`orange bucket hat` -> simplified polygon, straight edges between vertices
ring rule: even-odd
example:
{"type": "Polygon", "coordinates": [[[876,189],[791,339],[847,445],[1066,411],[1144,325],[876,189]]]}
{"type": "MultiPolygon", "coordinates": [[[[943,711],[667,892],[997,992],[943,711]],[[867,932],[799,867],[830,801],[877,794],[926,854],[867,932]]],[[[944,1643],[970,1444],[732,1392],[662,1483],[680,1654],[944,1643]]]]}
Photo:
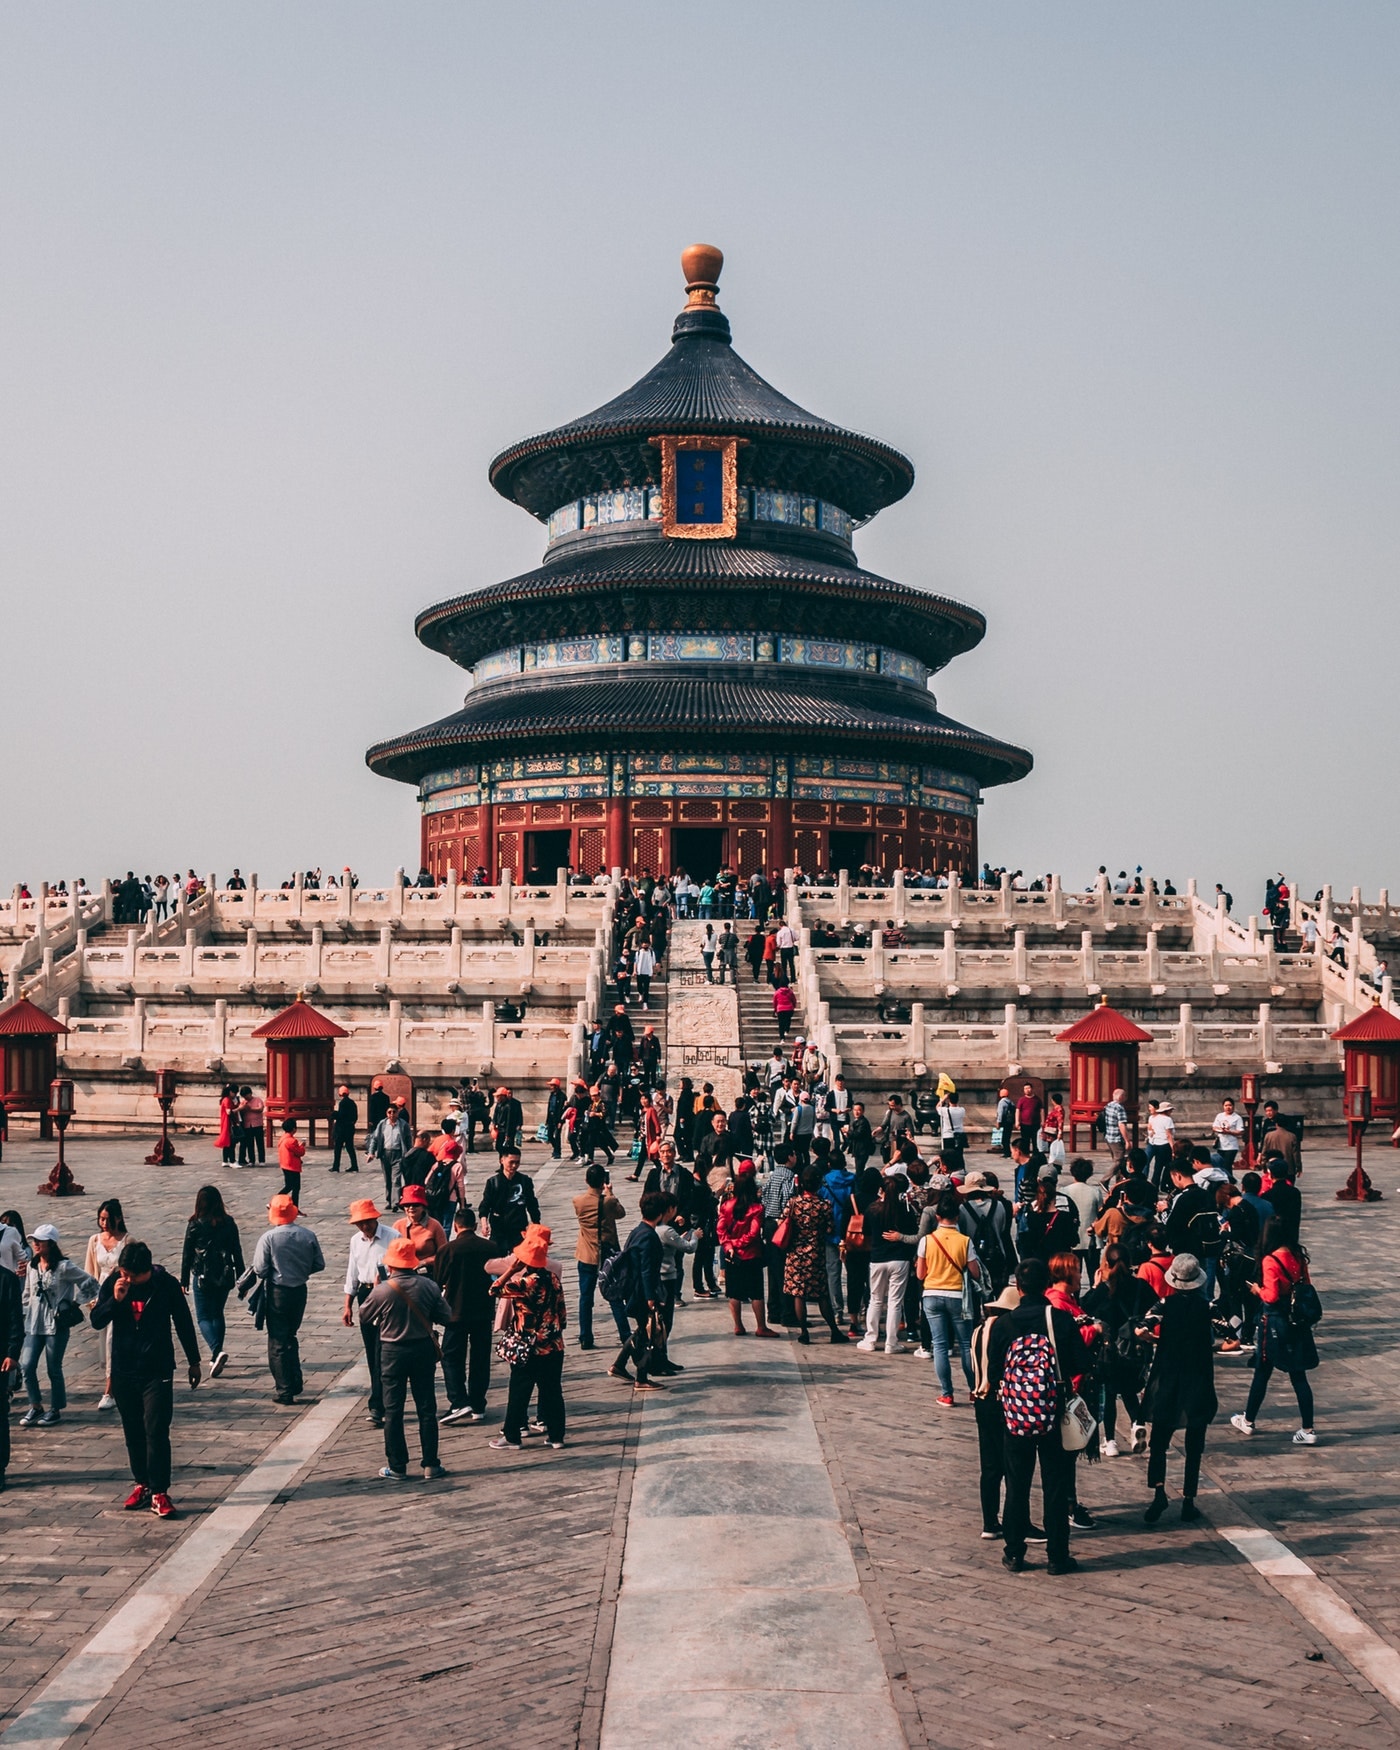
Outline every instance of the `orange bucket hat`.
{"type": "Polygon", "coordinates": [[[415,1245],[412,1240],[402,1236],[389,1243],[384,1254],[384,1263],[387,1268],[416,1271],[420,1262],[415,1245]]]}
{"type": "Polygon", "coordinates": [[[513,1256],[526,1265],[535,1268],[546,1268],[549,1248],[552,1237],[552,1230],[546,1226],[531,1223],[527,1228],[521,1241],[514,1249],[513,1256]]]}
{"type": "Polygon", "coordinates": [[[269,1220],[273,1225],[286,1225],[294,1223],[298,1218],[299,1211],[295,1202],[288,1194],[280,1193],[270,1199],[268,1208],[269,1220]]]}
{"type": "Polygon", "coordinates": [[[353,1201],[349,1208],[349,1224],[358,1224],[365,1221],[382,1219],[382,1214],[378,1209],[372,1198],[364,1198],[353,1201]]]}

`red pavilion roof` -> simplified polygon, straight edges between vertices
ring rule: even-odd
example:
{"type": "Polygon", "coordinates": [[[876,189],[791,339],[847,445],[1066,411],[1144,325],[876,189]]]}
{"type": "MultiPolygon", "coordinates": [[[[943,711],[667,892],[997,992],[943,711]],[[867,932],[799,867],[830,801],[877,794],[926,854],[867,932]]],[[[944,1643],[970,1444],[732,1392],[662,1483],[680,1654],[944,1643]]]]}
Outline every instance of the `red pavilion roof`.
{"type": "Polygon", "coordinates": [[[41,1036],[65,1034],[69,1031],[66,1026],[49,1015],[27,999],[21,998],[0,1013],[0,1035],[17,1036],[41,1036]]]}
{"type": "Polygon", "coordinates": [[[1104,1002],[1087,1015],[1056,1036],[1059,1042],[1083,1044],[1133,1043],[1151,1042],[1153,1036],[1104,1002]]]}
{"type": "Polygon", "coordinates": [[[345,1038],[350,1036],[346,1030],[316,1010],[299,997],[293,1004],[254,1030],[251,1037],[261,1039],[286,1039],[345,1038]]]}
{"type": "Polygon", "coordinates": [[[1349,1023],[1331,1034],[1332,1039],[1347,1042],[1384,1041],[1400,1042],[1400,1021],[1378,1002],[1349,1023]]]}

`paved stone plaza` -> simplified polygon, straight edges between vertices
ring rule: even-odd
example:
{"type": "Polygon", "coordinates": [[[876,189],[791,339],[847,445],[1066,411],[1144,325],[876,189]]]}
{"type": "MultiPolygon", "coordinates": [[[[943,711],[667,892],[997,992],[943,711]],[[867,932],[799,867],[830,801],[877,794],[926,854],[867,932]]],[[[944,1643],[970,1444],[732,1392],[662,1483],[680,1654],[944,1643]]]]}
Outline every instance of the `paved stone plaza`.
{"type": "MultiPolygon", "coordinates": [[[[504,1391],[492,1384],[493,1423],[444,1430],[445,1482],[380,1483],[381,1437],[362,1419],[358,1336],[339,1323],[349,1194],[381,1181],[328,1178],[324,1151],[310,1156],[304,1205],[328,1255],[303,1330],[309,1404],[276,1407],[258,1334],[234,1306],[226,1374],[177,1399],[173,1523],[120,1511],[128,1476],[117,1418],[101,1414],[96,1336],[80,1330],[69,1351],[70,1410],[58,1429],[15,1429],[11,1488],[1,1499],[0,1678],[7,1744],[327,1745],[406,1730],[435,1744],[660,1746],[1001,1745],[1021,1735],[1094,1745],[1400,1746],[1400,1579],[1394,1257],[1400,1214],[1400,1156],[1369,1153],[1382,1204],[1361,1208],[1332,1201],[1351,1157],[1314,1149],[1307,1155],[1305,1232],[1326,1309],[1317,1374],[1319,1446],[1294,1449],[1292,1396],[1275,1382],[1252,1443],[1227,1426],[1246,1393],[1246,1369],[1218,1364],[1221,1415],[1207,1443],[1203,1524],[1143,1526],[1144,1460],[1124,1458],[1082,1470],[1080,1490],[1101,1528],[1075,1539],[1080,1576],[1007,1575],[979,1531],[972,1411],[937,1411],[929,1362],[732,1338],[723,1302],[682,1307],[673,1349],[686,1374],[644,1403],[604,1376],[611,1352],[570,1352],[565,1375],[570,1440],[564,1451],[490,1452],[504,1391]]],[[[87,1196],[54,1206],[34,1195],[54,1150],[25,1139],[5,1149],[0,1204],[57,1224],[79,1260],[102,1195],[122,1197],[130,1229],[173,1265],[198,1184],[219,1182],[250,1249],[278,1174],[221,1169],[208,1138],[181,1139],[187,1166],[161,1171],[140,1164],[148,1142],[75,1139],[68,1153],[87,1196]]],[[[572,1255],[575,1170],[528,1153],[560,1258],[572,1255]]]]}

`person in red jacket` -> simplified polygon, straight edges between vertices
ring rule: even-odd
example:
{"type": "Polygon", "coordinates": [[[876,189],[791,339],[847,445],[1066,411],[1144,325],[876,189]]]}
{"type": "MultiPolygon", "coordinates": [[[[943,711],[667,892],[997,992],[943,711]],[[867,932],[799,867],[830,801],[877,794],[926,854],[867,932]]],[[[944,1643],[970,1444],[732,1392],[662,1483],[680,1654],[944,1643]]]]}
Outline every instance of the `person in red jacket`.
{"type": "Polygon", "coordinates": [[[760,1338],[778,1336],[767,1324],[764,1301],[763,1254],[763,1207],[756,1188],[755,1173],[741,1170],[735,1177],[733,1193],[721,1205],[716,1226],[724,1264],[725,1288],[736,1336],[747,1334],[742,1319],[743,1302],[747,1300],[752,1306],[760,1338]]]}
{"type": "Polygon", "coordinates": [[[787,1035],[796,1006],[796,998],[791,986],[784,982],[776,985],[773,994],[773,1008],[780,1040],[786,1040],[787,1035]]]}
{"type": "Polygon", "coordinates": [[[299,1204],[303,1162],[307,1146],[295,1135],[297,1126],[295,1119],[287,1118],[282,1121],[282,1135],[279,1142],[279,1164],[283,1173],[283,1193],[290,1196],[299,1209],[299,1204]]]}
{"type": "Polygon", "coordinates": [[[1244,1412],[1231,1417],[1231,1425],[1242,1434],[1251,1435],[1275,1367],[1287,1372],[1298,1404],[1301,1425],[1292,1437],[1294,1445],[1316,1445],[1313,1395],[1307,1373],[1318,1365],[1318,1353],[1310,1324],[1290,1322],[1289,1311],[1295,1287],[1310,1280],[1307,1253],[1296,1240],[1288,1237],[1287,1221],[1275,1216],[1266,1223],[1260,1246],[1262,1282],[1246,1285],[1263,1303],[1254,1373],[1244,1412]]]}

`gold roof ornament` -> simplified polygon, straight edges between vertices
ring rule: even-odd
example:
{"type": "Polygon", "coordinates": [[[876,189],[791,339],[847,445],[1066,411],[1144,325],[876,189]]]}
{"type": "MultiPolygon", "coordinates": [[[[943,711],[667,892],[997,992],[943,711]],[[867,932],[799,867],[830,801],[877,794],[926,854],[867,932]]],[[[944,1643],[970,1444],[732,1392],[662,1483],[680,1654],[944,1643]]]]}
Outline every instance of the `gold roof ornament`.
{"type": "Polygon", "coordinates": [[[707,308],[716,306],[719,279],[724,259],[721,249],[711,245],[697,244],[687,247],[681,254],[681,264],[686,282],[687,308],[707,308]]]}

